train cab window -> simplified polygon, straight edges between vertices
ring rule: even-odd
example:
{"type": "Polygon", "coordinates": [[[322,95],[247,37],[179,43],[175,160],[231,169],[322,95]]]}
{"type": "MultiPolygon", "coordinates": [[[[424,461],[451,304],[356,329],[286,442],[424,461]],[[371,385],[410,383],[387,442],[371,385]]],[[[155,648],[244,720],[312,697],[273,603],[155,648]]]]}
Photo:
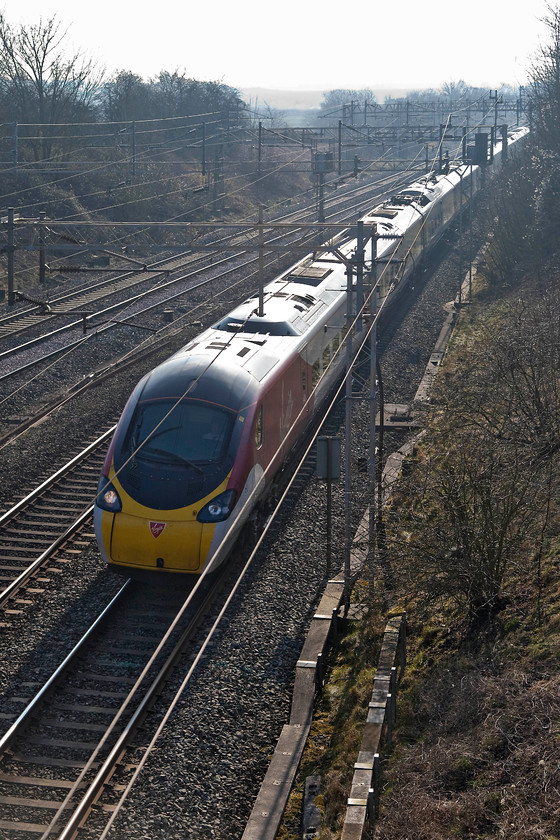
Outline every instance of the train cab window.
{"type": "Polygon", "coordinates": [[[178,401],[157,400],[138,404],[121,449],[125,459],[134,455],[138,460],[161,464],[162,468],[171,465],[184,467],[197,470],[200,465],[213,463],[223,460],[231,437],[233,421],[231,413],[189,400],[178,401]]]}
{"type": "Polygon", "coordinates": [[[255,429],[255,444],[258,449],[262,446],[263,440],[264,413],[263,406],[261,406],[257,416],[256,424],[255,429]]]}
{"type": "Polygon", "coordinates": [[[240,437],[243,424],[234,422],[237,416],[234,412],[206,403],[193,400],[148,399],[137,404],[129,422],[118,436],[115,443],[114,460],[121,485],[140,505],[159,510],[172,510],[195,504],[226,478],[233,464],[233,453],[229,450],[240,437]]]}

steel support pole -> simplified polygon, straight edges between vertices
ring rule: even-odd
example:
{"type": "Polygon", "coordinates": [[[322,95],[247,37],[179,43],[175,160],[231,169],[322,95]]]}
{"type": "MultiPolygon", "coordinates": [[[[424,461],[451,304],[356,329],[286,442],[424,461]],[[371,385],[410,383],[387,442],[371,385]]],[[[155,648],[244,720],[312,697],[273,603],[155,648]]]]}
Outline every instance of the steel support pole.
{"type": "Polygon", "coordinates": [[[44,286],[45,282],[45,276],[46,262],[45,257],[44,226],[42,223],[45,219],[46,215],[45,211],[40,211],[39,216],[40,222],[38,230],[39,252],[39,283],[44,286]]]}
{"type": "Polygon", "coordinates": [[[358,220],[357,225],[356,265],[356,331],[361,333],[363,326],[364,289],[364,234],[363,229],[364,225],[363,220],[358,220]]]}
{"type": "Polygon", "coordinates": [[[327,554],[326,563],[327,578],[330,578],[332,565],[332,439],[328,437],[327,442],[327,541],[326,550],[327,554]]]}
{"type": "Polygon", "coordinates": [[[204,121],[202,124],[202,176],[205,177],[206,175],[206,124],[204,121]]]}
{"type": "Polygon", "coordinates": [[[377,292],[373,292],[370,304],[370,316],[372,320],[372,327],[370,335],[370,368],[369,417],[370,432],[369,437],[369,460],[368,467],[369,489],[369,523],[368,546],[368,579],[370,602],[373,598],[374,588],[376,555],[375,557],[376,527],[376,430],[377,396],[377,352],[376,343],[377,339],[376,312],[377,292]]]}
{"type": "Polygon", "coordinates": [[[471,161],[470,166],[470,189],[469,212],[469,303],[472,303],[472,288],[473,266],[473,250],[474,252],[473,243],[473,165],[471,161]]]}
{"type": "Polygon", "coordinates": [[[8,305],[11,306],[15,303],[14,284],[14,209],[9,207],[8,212],[7,243],[7,257],[8,279],[8,305]]]}
{"type": "Polygon", "coordinates": [[[130,173],[132,178],[134,178],[136,173],[136,134],[135,121],[133,121],[131,125],[131,152],[130,173]]]}
{"type": "Polygon", "coordinates": [[[258,230],[258,266],[259,288],[259,296],[258,317],[264,317],[264,242],[263,219],[263,207],[262,203],[259,207],[258,230]]]}
{"type": "Polygon", "coordinates": [[[339,120],[338,125],[338,175],[341,176],[342,164],[342,122],[343,121],[339,120]]]}
{"type": "Polygon", "coordinates": [[[508,127],[506,123],[501,126],[502,142],[502,165],[505,165],[508,159],[508,127]]]}
{"type": "Polygon", "coordinates": [[[350,603],[351,571],[351,436],[352,414],[352,390],[353,336],[352,325],[353,317],[352,294],[352,284],[353,268],[349,263],[346,270],[347,282],[346,338],[346,370],[345,393],[345,523],[344,531],[345,535],[344,546],[344,608],[345,616],[348,612],[350,603]]]}
{"type": "Polygon", "coordinates": [[[325,223],[324,204],[324,173],[319,171],[318,176],[318,223],[325,223]]]}
{"type": "Polygon", "coordinates": [[[462,293],[463,271],[464,260],[463,255],[463,209],[464,211],[463,202],[463,174],[461,170],[459,173],[460,177],[460,189],[459,193],[460,201],[459,224],[459,277],[458,300],[459,308],[462,304],[462,293]]]}

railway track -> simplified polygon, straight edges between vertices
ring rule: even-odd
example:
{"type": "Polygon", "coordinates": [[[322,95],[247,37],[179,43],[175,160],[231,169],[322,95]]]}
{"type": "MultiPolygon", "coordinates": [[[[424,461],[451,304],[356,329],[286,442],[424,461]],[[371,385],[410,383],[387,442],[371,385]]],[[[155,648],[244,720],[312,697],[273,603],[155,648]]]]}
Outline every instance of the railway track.
{"type": "MultiPolygon", "coordinates": [[[[134,764],[140,760],[142,740],[135,744],[135,734],[156,701],[159,694],[223,587],[228,572],[223,570],[209,585],[200,588],[195,607],[187,604],[188,587],[158,588],[127,582],[48,680],[17,715],[0,739],[0,827],[3,837],[21,840],[47,834],[53,838],[73,838],[129,747],[135,746],[134,764]]],[[[109,818],[115,807],[110,804],[97,810],[97,821],[109,818]]]]}
{"type": "MultiPolygon", "coordinates": [[[[252,232],[242,236],[236,233],[222,237],[215,242],[216,251],[200,256],[190,252],[151,264],[139,272],[127,272],[109,280],[105,279],[87,287],[52,298],[48,306],[56,313],[37,312],[37,307],[26,307],[19,312],[6,314],[0,318],[0,340],[6,340],[27,332],[44,330],[44,326],[64,318],[65,324],[45,333],[47,337],[89,323],[94,323],[95,319],[112,311],[132,306],[135,300],[142,299],[147,294],[161,293],[162,287],[167,288],[185,280],[185,270],[188,277],[195,276],[217,260],[224,261],[220,256],[225,251],[241,247],[247,252],[257,250],[257,234],[252,232]],[[113,300],[137,286],[141,288],[133,297],[125,294],[120,303],[114,303],[109,307],[102,305],[108,296],[113,300]],[[153,280],[162,276],[175,275],[165,282],[153,288],[153,280]],[[76,320],[76,312],[83,312],[83,316],[76,320]]],[[[350,218],[349,214],[359,214],[380,196],[379,185],[374,185],[374,195],[371,183],[353,192],[351,207],[347,197],[332,197],[329,202],[333,211],[331,222],[338,222],[341,217],[350,218]]],[[[9,347],[0,352],[0,361],[29,348],[31,341],[9,347]]],[[[276,223],[286,221],[304,223],[310,212],[308,209],[277,219],[276,223]]],[[[281,242],[298,244],[293,239],[298,236],[298,231],[292,230],[268,240],[277,244],[281,242]]],[[[300,230],[299,237],[302,242],[311,241],[313,236],[300,230]]],[[[233,255],[226,257],[229,265],[240,258],[233,255]]],[[[33,340],[42,341],[42,333],[33,340]]],[[[252,263],[259,258],[253,256],[252,263]]]]}
{"type": "MultiPolygon", "coordinates": [[[[255,291],[258,257],[224,256],[199,278],[198,270],[162,283],[149,291],[150,302],[145,305],[146,291],[135,297],[118,300],[91,316],[97,326],[88,335],[77,338],[71,334],[81,325],[76,319],[67,318],[64,325],[28,339],[23,345],[6,347],[6,340],[0,340],[0,388],[4,388],[3,407],[4,429],[0,431],[0,446],[17,437],[23,431],[58,405],[120,369],[133,364],[136,353],[139,360],[167,345],[171,352],[200,330],[201,322],[192,318],[208,318],[208,312],[218,312],[220,294],[229,297],[231,304],[244,293],[241,287],[235,291],[237,282],[246,288],[245,294],[255,291]],[[170,323],[162,320],[162,312],[172,311],[165,307],[173,307],[177,320],[170,323]],[[170,284],[181,287],[176,290],[170,289],[170,284]],[[45,398],[54,388],[54,396],[45,398]],[[60,356],[69,359],[61,363],[60,356]],[[181,340],[176,338],[181,331],[181,340]]],[[[368,207],[372,203],[371,186],[359,188],[360,198],[368,207]]],[[[266,257],[265,266],[277,271],[278,265],[275,257],[266,257]]],[[[284,241],[287,233],[276,238],[284,241]]]]}
{"type": "MultiPolygon", "coordinates": [[[[186,295],[195,293],[217,281],[224,281],[231,273],[255,267],[255,259],[238,261],[232,265],[231,259],[224,258],[214,265],[210,276],[197,281],[198,272],[178,278],[150,291],[151,302],[144,306],[144,294],[123,301],[119,301],[95,313],[95,318],[100,320],[92,323],[96,337],[103,336],[108,332],[120,329],[134,318],[134,327],[141,329],[142,318],[153,316],[155,311],[161,312],[162,307],[177,303],[186,295]],[[189,283],[188,287],[168,293],[168,286],[174,286],[181,280],[189,283]],[[116,320],[116,314],[124,309],[128,310],[126,316],[116,320]]],[[[80,346],[84,341],[83,337],[61,344],[57,340],[55,349],[43,353],[43,346],[49,341],[58,339],[61,335],[81,326],[81,320],[75,320],[50,332],[42,334],[24,344],[0,352],[0,363],[4,362],[4,368],[8,366],[7,358],[18,354],[22,355],[33,348],[36,355],[30,360],[0,374],[0,384],[18,375],[27,374],[36,366],[48,364],[59,355],[80,346]]],[[[274,265],[275,261],[269,258],[265,264],[265,268],[274,265]]],[[[155,328],[145,326],[150,334],[158,332],[155,328]]]]}
{"type": "Polygon", "coordinates": [[[0,516],[0,608],[4,615],[4,626],[9,625],[10,617],[19,613],[30,596],[43,593],[40,584],[44,583],[44,571],[47,566],[62,569],[70,554],[83,548],[83,540],[93,541],[92,520],[93,502],[101,467],[114,425],[65,465],[54,473],[20,501],[0,516]]]}
{"type": "MultiPolygon", "coordinates": [[[[208,698],[214,699],[216,693],[211,693],[200,702],[201,708],[196,719],[197,735],[194,739],[196,753],[202,753],[200,765],[203,770],[196,770],[196,755],[175,752],[176,736],[170,735],[171,747],[167,746],[167,757],[165,756],[166,746],[161,748],[159,758],[159,764],[156,763],[156,769],[145,782],[143,790],[139,794],[141,804],[131,805],[130,817],[121,822],[121,826],[128,827],[128,832],[121,835],[119,830],[118,837],[138,837],[140,832],[146,836],[155,836],[150,833],[149,823],[146,822],[137,829],[135,822],[137,814],[141,822],[140,813],[143,808],[141,796],[149,796],[153,790],[158,790],[157,798],[160,805],[165,799],[166,807],[168,795],[170,799],[169,807],[175,809],[174,813],[175,821],[174,825],[187,832],[187,825],[194,826],[196,831],[200,828],[200,836],[211,836],[214,832],[205,828],[221,821],[224,833],[215,836],[233,836],[234,831],[228,823],[227,815],[222,815],[218,820],[217,813],[224,804],[224,799],[231,799],[231,787],[225,795],[223,790],[216,791],[216,797],[212,798],[213,793],[210,789],[214,780],[208,780],[204,775],[205,738],[198,734],[214,711],[208,698]],[[168,781],[176,770],[183,780],[183,763],[186,759],[189,763],[193,761],[195,768],[190,777],[192,787],[182,780],[174,790],[175,796],[171,796],[167,788],[168,781]],[[205,806],[207,791],[211,791],[208,814],[200,810],[200,802],[205,806]],[[170,759],[177,767],[169,769],[170,759]],[[181,787],[187,789],[187,794],[181,791],[181,787]],[[183,795],[186,801],[182,802],[183,795]],[[173,755],[172,760],[168,757],[173,755]]],[[[27,781],[23,783],[20,775],[20,787],[4,787],[4,778],[0,776],[0,795],[9,798],[6,804],[0,800],[1,818],[9,822],[19,822],[12,835],[7,833],[10,829],[4,829],[7,838],[16,837],[27,839],[33,837],[41,836],[37,830],[27,834],[17,833],[24,821],[41,829],[49,823],[56,811],[51,803],[42,813],[41,808],[45,801],[49,804],[55,797],[55,789],[59,806],[71,788],[67,785],[56,788],[56,779],[54,789],[51,785],[44,784],[45,780],[39,768],[41,764],[30,764],[29,769],[29,775],[26,779],[31,780],[40,779],[42,784],[35,786],[27,781]],[[13,800],[21,800],[19,805],[13,800]]],[[[279,600],[283,605],[281,609],[286,611],[282,616],[282,628],[276,640],[268,643],[268,649],[274,654],[266,653],[272,660],[272,667],[268,674],[268,679],[274,690],[274,701],[267,700],[272,705],[281,690],[278,684],[276,651],[280,652],[285,651],[286,639],[286,629],[285,624],[289,610],[293,602],[301,590],[301,586],[290,581],[289,591],[286,595],[286,600],[282,601],[279,592],[286,575],[287,556],[281,556],[277,570],[272,572],[272,586],[269,594],[265,597],[266,603],[260,602],[260,611],[255,610],[255,615],[265,614],[273,599],[274,609],[269,612],[278,611],[279,600]]],[[[255,654],[251,646],[244,650],[245,658],[240,659],[241,664],[234,667],[229,665],[228,656],[234,656],[230,652],[218,652],[216,670],[224,663],[225,674],[234,676],[233,672],[239,670],[243,679],[239,686],[243,684],[248,684],[250,697],[254,698],[266,690],[266,679],[261,679],[259,671],[265,667],[262,663],[264,659],[259,660],[255,654]]],[[[121,776],[115,786],[108,790],[109,799],[105,800],[101,799],[93,808],[93,812],[84,829],[86,837],[99,838],[102,830],[103,821],[114,812],[110,810],[117,807],[120,792],[127,783],[125,774],[124,780],[121,776]]],[[[250,765],[250,761],[245,754],[249,749],[256,754],[262,747],[256,747],[248,748],[245,743],[245,753],[233,743],[233,736],[228,728],[225,736],[236,766],[234,775],[244,778],[240,782],[239,797],[250,796],[247,789],[253,781],[255,768],[252,764],[247,771],[241,760],[243,759],[250,765]]],[[[46,735],[36,732],[36,739],[56,737],[61,741],[72,741],[67,732],[79,732],[69,727],[65,728],[59,730],[45,729],[46,735]]],[[[314,563],[310,561],[310,551],[315,547],[309,545],[309,537],[307,537],[305,550],[297,567],[297,572],[313,569],[314,563]]],[[[20,751],[24,757],[30,757],[24,740],[16,740],[8,748],[5,758],[11,762],[13,752],[20,751]]],[[[219,727],[221,732],[224,721],[220,717],[218,722],[214,721],[215,731],[211,736],[213,741],[209,747],[213,761],[216,756],[216,748],[214,743],[219,727]]],[[[120,766],[129,765],[129,773],[133,772],[130,767],[138,766],[140,753],[132,755],[128,752],[126,759],[120,766]]],[[[187,733],[193,730],[193,711],[190,705],[185,715],[187,719],[187,733]]],[[[260,639],[263,634],[260,623],[258,632],[251,623],[249,628],[251,639],[260,639]]],[[[15,765],[6,765],[0,764],[0,772],[17,777],[17,772],[5,772],[15,770],[15,765]]],[[[238,703],[239,711],[235,713],[235,717],[241,717],[247,713],[243,703],[248,704],[248,697],[238,703]]],[[[47,744],[36,744],[28,750],[35,749],[39,751],[39,755],[46,750],[47,744]]],[[[71,716],[71,710],[64,709],[56,713],[67,715],[62,722],[71,716]]],[[[61,744],[55,748],[56,755],[48,757],[55,759],[59,756],[57,751],[67,749],[61,744]]],[[[228,686],[228,698],[233,698],[237,689],[228,686]]],[[[62,826],[68,825],[68,818],[57,824],[56,830],[62,830],[62,826]]],[[[228,626],[228,641],[233,636],[233,620],[232,625],[228,626]]],[[[235,639],[235,643],[241,650],[246,642],[235,639]]],[[[50,776],[54,771],[47,765],[44,775],[50,776]]],[[[319,517],[311,513],[308,517],[310,524],[319,517]]],[[[15,722],[13,714],[10,719],[2,718],[10,725],[15,722]]],[[[289,544],[289,556],[293,554],[293,544],[289,544]]],[[[217,672],[215,669],[210,675],[215,677],[217,672]]],[[[89,736],[84,735],[83,739],[86,743],[89,736]]],[[[53,833],[52,837],[60,837],[60,834],[53,833]]],[[[248,712],[253,722],[253,712],[248,712]]],[[[98,793],[94,792],[91,797],[96,798],[98,793]]],[[[72,809],[66,809],[68,817],[72,809]]],[[[50,717],[54,721],[62,719],[50,717]]],[[[314,493],[314,501],[318,494],[314,493]]],[[[301,526],[297,530],[301,534],[301,526]]],[[[99,708],[104,708],[101,702],[99,708]]],[[[297,622],[301,621],[298,615],[297,622]]],[[[91,743],[95,743],[92,737],[91,743]]],[[[90,757],[92,752],[90,747],[90,757]]]]}
{"type": "MultiPolygon", "coordinates": [[[[188,287],[169,293],[167,280],[160,288],[155,300],[145,305],[143,296],[118,302],[97,313],[99,327],[87,336],[68,340],[70,328],[80,326],[77,321],[31,339],[19,347],[0,350],[0,363],[3,367],[0,382],[6,389],[4,400],[4,431],[0,438],[0,444],[4,444],[69,397],[98,382],[100,377],[134,363],[135,353],[139,360],[165,346],[180,346],[190,334],[188,326],[180,316],[177,323],[161,324],[161,313],[167,305],[182,308],[192,324],[193,335],[200,327],[200,322],[193,322],[193,318],[207,318],[210,311],[218,311],[220,293],[230,297],[232,303],[242,295],[242,288],[236,290],[236,283],[243,283],[251,292],[255,289],[256,275],[251,279],[251,272],[257,273],[258,257],[252,255],[241,262],[239,258],[224,257],[216,263],[206,277],[185,276],[188,287]],[[44,396],[51,380],[59,395],[45,402],[44,396]],[[222,291],[210,296],[204,289],[222,285],[222,291]],[[70,364],[60,365],[57,358],[70,353],[70,364]],[[111,346],[117,347],[122,361],[114,365],[115,351],[111,346]],[[111,359],[95,369],[95,358],[104,359],[111,359]],[[133,321],[134,327],[123,334],[124,325],[133,321]],[[147,332],[149,339],[138,343],[138,328],[143,338],[147,332]],[[116,318],[116,312],[126,306],[126,314],[116,318]],[[239,272],[243,272],[241,280],[230,280],[239,272]],[[182,342],[177,343],[176,335],[182,329],[182,342]],[[75,382],[66,380],[67,369],[75,382]],[[59,373],[61,366],[64,372],[62,382],[59,373]],[[108,337],[114,334],[116,338],[111,342],[108,337]]],[[[267,257],[265,266],[277,271],[276,257],[267,257]]]]}

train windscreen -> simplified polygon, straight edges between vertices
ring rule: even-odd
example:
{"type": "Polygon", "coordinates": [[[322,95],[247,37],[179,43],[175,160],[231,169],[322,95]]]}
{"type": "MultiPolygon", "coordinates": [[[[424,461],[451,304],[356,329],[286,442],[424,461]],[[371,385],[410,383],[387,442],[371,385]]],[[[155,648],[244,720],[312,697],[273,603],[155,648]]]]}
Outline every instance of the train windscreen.
{"type": "Polygon", "coordinates": [[[123,454],[126,458],[136,452],[137,456],[160,460],[180,461],[197,463],[218,461],[222,459],[226,451],[231,432],[232,416],[223,410],[190,401],[175,402],[166,400],[138,404],[123,445],[123,454]]]}
{"type": "Polygon", "coordinates": [[[232,455],[228,451],[232,437],[234,414],[209,405],[192,401],[153,400],[139,403],[122,438],[115,447],[114,462],[123,488],[140,504],[157,509],[175,509],[194,503],[209,493],[225,479],[232,466],[232,455]]]}

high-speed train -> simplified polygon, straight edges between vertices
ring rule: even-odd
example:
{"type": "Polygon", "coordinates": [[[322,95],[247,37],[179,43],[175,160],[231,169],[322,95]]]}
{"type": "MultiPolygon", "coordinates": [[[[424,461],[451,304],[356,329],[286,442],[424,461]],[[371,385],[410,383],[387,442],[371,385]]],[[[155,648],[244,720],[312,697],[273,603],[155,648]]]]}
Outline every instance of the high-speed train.
{"type": "MultiPolygon", "coordinates": [[[[296,264],[265,286],[263,296],[250,298],[149,373],[136,386],[117,425],[100,477],[94,515],[96,537],[102,554],[109,563],[133,574],[134,570],[197,575],[220,564],[270,482],[327,397],[345,365],[346,341],[357,343],[357,327],[347,316],[347,264],[356,254],[357,241],[351,237],[334,248],[325,245],[296,264]]],[[[376,250],[366,267],[381,302],[404,292],[411,274],[457,216],[462,203],[481,187],[482,167],[460,164],[447,167],[445,173],[423,176],[363,217],[364,229],[377,231],[376,250]]],[[[528,130],[521,128],[508,135],[508,153],[519,147],[528,130]]],[[[497,144],[492,170],[500,167],[502,144],[497,144]]],[[[351,298],[359,300],[354,277],[351,298]]]]}

